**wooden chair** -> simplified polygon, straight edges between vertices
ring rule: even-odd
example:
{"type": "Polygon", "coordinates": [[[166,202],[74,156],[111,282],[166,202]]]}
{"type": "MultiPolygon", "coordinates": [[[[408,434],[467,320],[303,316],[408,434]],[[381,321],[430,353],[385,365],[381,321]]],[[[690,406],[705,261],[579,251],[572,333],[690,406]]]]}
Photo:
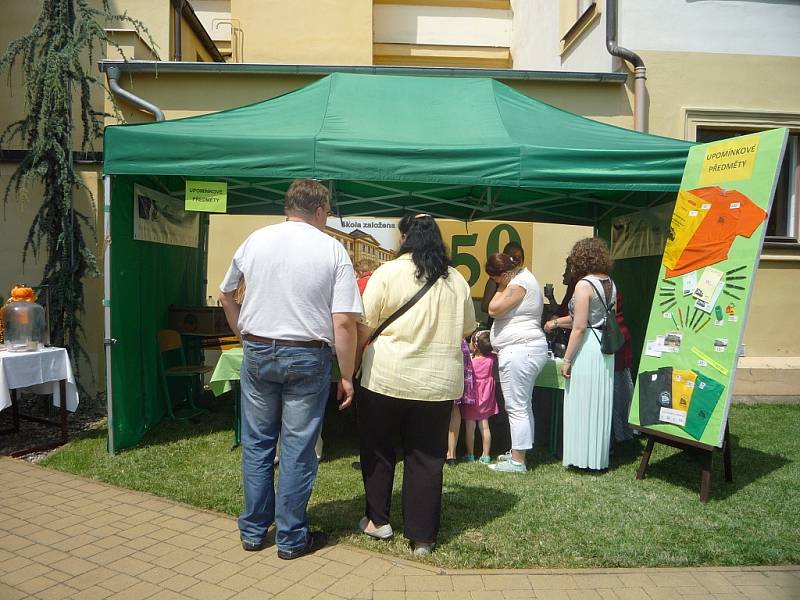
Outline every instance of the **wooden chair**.
{"type": "Polygon", "coordinates": [[[201,365],[187,365],[181,336],[176,330],[164,329],[157,332],[159,351],[159,359],[163,392],[166,400],[166,408],[168,416],[172,419],[184,420],[208,411],[198,407],[195,403],[195,398],[199,395],[203,385],[203,375],[213,371],[213,367],[201,365]],[[188,394],[187,401],[191,410],[190,414],[179,416],[175,415],[169,389],[169,378],[177,378],[185,382],[188,394]]]}

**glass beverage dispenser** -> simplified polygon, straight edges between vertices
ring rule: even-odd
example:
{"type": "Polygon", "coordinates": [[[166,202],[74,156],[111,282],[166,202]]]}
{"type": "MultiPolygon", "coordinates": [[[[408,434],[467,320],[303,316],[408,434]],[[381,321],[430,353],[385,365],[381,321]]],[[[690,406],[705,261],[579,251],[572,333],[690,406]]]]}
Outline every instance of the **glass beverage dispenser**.
{"type": "Polygon", "coordinates": [[[37,351],[45,340],[46,328],[44,308],[35,302],[35,295],[31,288],[17,286],[12,291],[11,297],[2,310],[2,322],[5,346],[8,351],[14,352],[37,351]]]}

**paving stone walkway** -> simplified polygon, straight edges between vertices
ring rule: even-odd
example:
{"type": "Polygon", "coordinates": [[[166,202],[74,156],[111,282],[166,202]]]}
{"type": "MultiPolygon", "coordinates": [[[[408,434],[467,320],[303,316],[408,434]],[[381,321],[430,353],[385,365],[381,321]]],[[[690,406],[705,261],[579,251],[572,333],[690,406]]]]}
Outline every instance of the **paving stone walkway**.
{"type": "Polygon", "coordinates": [[[800,599],[800,566],[726,568],[487,571],[447,571],[418,563],[374,554],[341,544],[330,546],[315,554],[291,562],[278,560],[274,547],[252,553],[241,550],[235,518],[50,470],[21,461],[0,457],[0,600],[23,598],[55,599],[192,599],[199,600],[280,599],[469,600],[529,598],[578,600],[659,599],[800,599]]]}

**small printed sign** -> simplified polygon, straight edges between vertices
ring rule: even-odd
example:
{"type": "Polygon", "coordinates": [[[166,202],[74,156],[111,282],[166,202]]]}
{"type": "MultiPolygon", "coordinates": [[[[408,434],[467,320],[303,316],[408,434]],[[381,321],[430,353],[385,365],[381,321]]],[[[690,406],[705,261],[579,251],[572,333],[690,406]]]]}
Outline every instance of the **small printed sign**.
{"type": "Polygon", "coordinates": [[[227,212],[227,182],[208,182],[187,180],[185,191],[185,211],[191,211],[204,212],[223,213],[227,212]]]}
{"type": "Polygon", "coordinates": [[[681,427],[685,426],[686,422],[687,412],[668,408],[661,407],[659,415],[659,420],[665,423],[670,423],[681,427]]]}

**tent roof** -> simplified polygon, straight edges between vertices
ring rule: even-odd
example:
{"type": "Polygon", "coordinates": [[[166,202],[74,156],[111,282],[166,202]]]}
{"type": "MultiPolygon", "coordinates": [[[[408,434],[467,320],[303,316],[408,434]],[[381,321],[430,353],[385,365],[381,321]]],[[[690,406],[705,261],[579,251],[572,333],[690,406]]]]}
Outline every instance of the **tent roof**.
{"type": "Polygon", "coordinates": [[[331,181],[336,207],[342,215],[397,215],[412,209],[463,219],[492,218],[592,223],[608,213],[627,212],[661,201],[678,189],[690,143],[631,131],[574,115],[538,101],[492,79],[423,77],[335,73],[285,96],[217,113],[154,123],[107,127],[104,135],[105,173],[112,175],[158,176],[160,186],[178,195],[182,193],[181,177],[229,182],[229,213],[276,213],[282,211],[282,194],[292,179],[305,177],[331,181]]]}

